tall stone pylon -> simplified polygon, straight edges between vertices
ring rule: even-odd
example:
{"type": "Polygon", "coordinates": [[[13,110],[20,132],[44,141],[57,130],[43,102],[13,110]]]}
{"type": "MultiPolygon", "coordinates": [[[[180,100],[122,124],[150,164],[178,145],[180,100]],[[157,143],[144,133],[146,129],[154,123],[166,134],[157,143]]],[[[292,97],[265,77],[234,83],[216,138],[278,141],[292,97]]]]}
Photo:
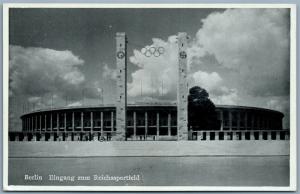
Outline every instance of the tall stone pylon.
{"type": "Polygon", "coordinates": [[[188,106],[188,102],[187,98],[188,94],[187,71],[187,36],[188,35],[184,32],[179,32],[178,35],[178,72],[177,93],[177,125],[178,139],[179,141],[184,140],[188,140],[188,114],[187,110],[188,106]]]}
{"type": "Polygon", "coordinates": [[[117,75],[117,89],[116,110],[116,135],[112,136],[112,140],[120,141],[124,141],[126,139],[125,135],[126,133],[126,129],[127,121],[126,123],[127,97],[127,41],[126,34],[123,32],[119,32],[117,33],[116,34],[116,53],[117,75]]]}

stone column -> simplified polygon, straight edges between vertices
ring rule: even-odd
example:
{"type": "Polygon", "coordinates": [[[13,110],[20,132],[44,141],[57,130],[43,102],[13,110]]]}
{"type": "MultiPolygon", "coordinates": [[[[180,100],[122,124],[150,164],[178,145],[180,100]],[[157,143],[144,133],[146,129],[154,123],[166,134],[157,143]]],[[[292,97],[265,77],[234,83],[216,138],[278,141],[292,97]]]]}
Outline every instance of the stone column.
{"type": "Polygon", "coordinates": [[[157,113],[156,116],[156,139],[158,139],[159,133],[159,128],[160,130],[159,124],[160,116],[159,118],[159,113],[157,113]]]}
{"type": "Polygon", "coordinates": [[[37,120],[38,122],[37,116],[36,114],[35,119],[35,128],[36,132],[38,129],[38,125],[36,124],[38,123],[37,120]]]}
{"type": "Polygon", "coordinates": [[[64,115],[64,131],[67,131],[67,116],[65,112],[64,115]]]}
{"type": "Polygon", "coordinates": [[[215,135],[215,140],[219,140],[219,131],[214,131],[215,135]]]}
{"type": "Polygon", "coordinates": [[[40,124],[39,128],[40,126],[40,131],[42,131],[42,115],[40,115],[40,121],[39,126],[40,124]]]}
{"type": "Polygon", "coordinates": [[[229,111],[229,130],[232,131],[232,113],[233,112],[229,111]]]}
{"type": "Polygon", "coordinates": [[[259,140],[263,140],[263,132],[261,131],[259,131],[259,140]]]}
{"type": "MultiPolygon", "coordinates": [[[[244,122],[246,123],[244,125],[245,126],[245,130],[248,130],[247,122],[248,122],[248,114],[247,114],[247,111],[245,112],[245,121],[244,122]]],[[[251,136],[251,135],[250,135],[251,136]]],[[[251,138],[251,137],[250,138],[251,138]]]]}
{"type": "Polygon", "coordinates": [[[290,138],[289,132],[287,130],[285,133],[285,140],[289,140],[290,138]]]}
{"type": "Polygon", "coordinates": [[[145,139],[147,139],[148,131],[148,115],[146,111],[145,113],[145,139]]]}
{"type": "Polygon", "coordinates": [[[47,115],[45,113],[45,118],[44,122],[46,123],[44,123],[45,129],[46,132],[47,128],[47,115]]]}
{"type": "Polygon", "coordinates": [[[134,110],[133,115],[133,139],[136,140],[136,113],[134,110]]]}
{"type": "Polygon", "coordinates": [[[59,113],[57,113],[57,130],[58,132],[60,128],[59,119],[59,113]]]}
{"type": "Polygon", "coordinates": [[[31,126],[33,132],[34,130],[34,126],[33,117],[32,115],[31,120],[32,125],[31,126]]]}
{"type": "Polygon", "coordinates": [[[114,131],[114,113],[115,112],[111,111],[111,131],[114,131]]]}
{"type": "Polygon", "coordinates": [[[265,125],[265,118],[263,117],[261,117],[260,124],[260,130],[266,130],[265,125]]]}
{"type": "Polygon", "coordinates": [[[276,131],[276,140],[280,140],[280,131],[276,131]]]}
{"type": "Polygon", "coordinates": [[[245,132],[241,132],[241,140],[245,140],[246,139],[245,136],[245,132]]]}
{"type": "Polygon", "coordinates": [[[250,133],[250,140],[255,140],[254,133],[252,130],[250,133]]]}
{"type": "Polygon", "coordinates": [[[240,111],[237,111],[237,130],[240,130],[240,122],[241,118],[240,115],[240,111]]]}
{"type": "Polygon", "coordinates": [[[271,131],[268,131],[267,134],[267,138],[268,140],[272,140],[271,133],[271,131]]]}
{"type": "Polygon", "coordinates": [[[50,127],[52,133],[53,130],[53,123],[52,112],[50,115],[50,127]]]}
{"type": "Polygon", "coordinates": [[[37,138],[35,133],[33,133],[32,141],[37,141],[37,138]]]}
{"type": "Polygon", "coordinates": [[[187,100],[188,92],[187,71],[187,51],[186,53],[187,47],[187,34],[183,32],[179,32],[178,35],[178,71],[177,92],[177,122],[178,140],[188,140],[188,131],[187,127],[188,122],[187,115],[187,107],[188,103],[187,100]]]}
{"type": "Polygon", "coordinates": [[[30,119],[29,118],[25,118],[27,119],[27,128],[29,132],[30,130],[30,119]]]}
{"type": "Polygon", "coordinates": [[[238,140],[237,132],[233,132],[233,140],[238,140]]]}
{"type": "Polygon", "coordinates": [[[85,113],[81,112],[81,131],[83,131],[84,127],[84,114],[85,113]]]}
{"type": "Polygon", "coordinates": [[[127,125],[126,113],[127,111],[127,45],[127,41],[126,34],[123,32],[118,32],[116,35],[116,52],[117,74],[117,92],[116,113],[116,127],[117,129],[116,134],[113,138],[113,140],[121,141],[126,139],[125,138],[126,131],[127,125]]]}
{"type": "Polygon", "coordinates": [[[101,129],[100,130],[101,134],[101,138],[105,137],[104,136],[103,131],[104,133],[104,129],[103,116],[103,112],[100,113],[101,125],[101,129]]]}
{"type": "Polygon", "coordinates": [[[197,134],[197,140],[199,141],[203,140],[203,132],[202,131],[198,131],[197,134]]]}
{"type": "Polygon", "coordinates": [[[75,114],[76,113],[72,112],[72,130],[74,133],[75,129],[75,114]]]}
{"type": "Polygon", "coordinates": [[[172,114],[168,113],[168,136],[171,136],[171,115],[172,114]]]}
{"type": "Polygon", "coordinates": [[[206,131],[206,140],[209,141],[210,141],[210,132],[208,131],[206,131]]]}
{"type": "Polygon", "coordinates": [[[90,113],[90,117],[91,121],[90,119],[91,125],[91,131],[93,131],[94,127],[93,114],[92,110],[90,113]]]}
{"type": "Polygon", "coordinates": [[[252,114],[251,119],[251,130],[254,130],[254,125],[255,119],[254,118],[254,114],[252,114]]]}
{"type": "Polygon", "coordinates": [[[220,111],[220,124],[221,124],[220,128],[221,126],[220,130],[223,131],[224,123],[223,111],[221,109],[220,111]]]}

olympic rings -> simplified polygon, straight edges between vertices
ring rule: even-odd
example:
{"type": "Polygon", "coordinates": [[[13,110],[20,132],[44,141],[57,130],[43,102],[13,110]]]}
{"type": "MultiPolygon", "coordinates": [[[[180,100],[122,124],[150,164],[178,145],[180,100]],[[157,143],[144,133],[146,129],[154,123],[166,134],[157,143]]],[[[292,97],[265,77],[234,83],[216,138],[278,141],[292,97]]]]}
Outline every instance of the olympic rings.
{"type": "Polygon", "coordinates": [[[141,53],[147,57],[151,57],[152,55],[156,57],[158,57],[164,53],[165,51],[166,50],[162,47],[158,47],[150,46],[152,47],[147,46],[147,47],[141,49],[141,53]]]}

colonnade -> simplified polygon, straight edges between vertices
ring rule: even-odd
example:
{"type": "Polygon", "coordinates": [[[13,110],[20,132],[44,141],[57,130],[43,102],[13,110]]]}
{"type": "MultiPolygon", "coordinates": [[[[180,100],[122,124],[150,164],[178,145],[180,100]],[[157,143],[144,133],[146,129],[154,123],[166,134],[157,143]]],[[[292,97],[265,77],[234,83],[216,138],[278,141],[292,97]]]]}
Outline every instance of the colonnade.
{"type": "MultiPolygon", "coordinates": [[[[36,115],[27,116],[22,119],[23,123],[23,131],[26,132],[73,132],[98,131],[102,134],[108,133],[116,130],[115,125],[115,112],[113,111],[100,112],[96,111],[92,112],[55,112],[47,113],[36,115]],[[105,125],[104,120],[105,122],[104,115],[110,115],[110,126],[105,125]],[[68,114],[72,114],[71,125],[72,126],[68,126],[67,118],[68,114]],[[76,120],[75,118],[75,114],[80,114],[80,118],[76,120]],[[80,120],[80,125],[76,127],[75,122],[80,120]],[[63,114],[63,122],[60,122],[61,116],[63,114]],[[89,118],[85,118],[85,114],[89,114],[89,118]],[[96,121],[100,121],[100,125],[96,125],[96,121]],[[85,126],[85,123],[88,123],[88,126],[85,126]],[[97,114],[98,118],[94,118],[97,114]],[[56,119],[56,122],[53,121],[56,119]]],[[[144,128],[146,139],[148,135],[149,128],[156,128],[156,135],[153,135],[158,137],[160,133],[160,129],[163,127],[167,127],[167,132],[166,136],[171,136],[171,128],[176,127],[173,123],[171,113],[168,113],[166,117],[162,118],[160,112],[155,112],[156,118],[155,122],[149,120],[148,115],[148,111],[144,112],[144,125],[142,126],[138,125],[137,120],[137,112],[133,111],[128,114],[132,114],[132,121],[129,122],[133,124],[127,125],[127,129],[133,129],[133,133],[129,138],[138,139],[137,132],[138,128],[144,128]],[[167,119],[166,124],[163,124],[164,119],[167,119]],[[154,122],[156,124],[150,124],[154,122]]]]}
{"type": "Polygon", "coordinates": [[[281,122],[282,118],[278,115],[275,117],[271,117],[270,115],[266,114],[257,114],[256,112],[252,112],[235,110],[218,110],[219,118],[221,122],[220,131],[224,131],[229,130],[227,131],[242,130],[278,130],[282,129],[282,124],[281,126],[282,120],[281,122]],[[227,113],[226,119],[225,117],[225,113],[227,113]]]}

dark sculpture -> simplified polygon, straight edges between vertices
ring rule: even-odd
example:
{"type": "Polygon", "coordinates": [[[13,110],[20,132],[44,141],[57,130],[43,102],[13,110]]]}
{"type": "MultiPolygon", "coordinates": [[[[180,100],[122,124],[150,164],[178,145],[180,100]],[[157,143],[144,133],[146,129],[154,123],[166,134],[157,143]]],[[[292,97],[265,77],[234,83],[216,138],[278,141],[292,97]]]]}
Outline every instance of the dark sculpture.
{"type": "Polygon", "coordinates": [[[220,122],[217,117],[217,112],[216,112],[214,103],[209,99],[209,95],[206,90],[198,86],[197,86],[190,88],[189,92],[188,101],[188,123],[189,129],[195,131],[212,130],[216,130],[220,129],[220,122]]]}

